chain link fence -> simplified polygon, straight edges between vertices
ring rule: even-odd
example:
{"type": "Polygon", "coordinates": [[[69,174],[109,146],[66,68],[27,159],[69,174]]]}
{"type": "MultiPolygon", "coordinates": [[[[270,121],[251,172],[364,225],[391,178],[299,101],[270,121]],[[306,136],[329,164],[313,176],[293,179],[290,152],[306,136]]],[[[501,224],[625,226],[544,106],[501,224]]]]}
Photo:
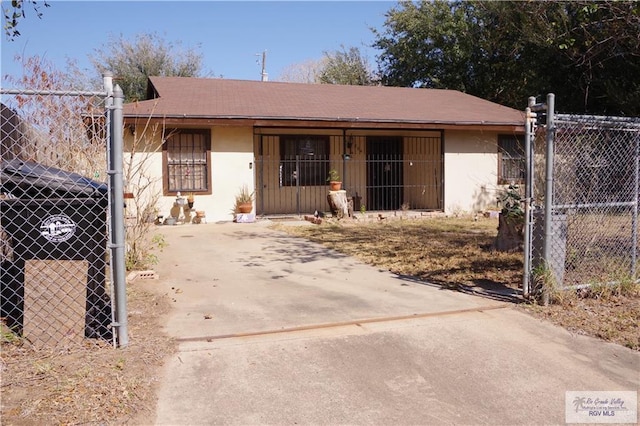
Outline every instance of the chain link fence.
{"type": "Polygon", "coordinates": [[[97,92],[68,92],[13,90],[3,88],[0,151],[0,255],[2,333],[12,333],[37,348],[82,347],[88,343],[123,342],[123,336],[118,334],[118,289],[114,284],[114,276],[123,274],[114,260],[113,217],[113,168],[109,164],[113,119],[113,94],[97,92]]]}
{"type": "Polygon", "coordinates": [[[550,109],[545,114],[538,114],[538,119],[547,120],[542,124],[534,124],[532,128],[529,161],[531,191],[528,195],[525,254],[525,292],[541,290],[542,282],[557,288],[577,288],[588,285],[617,283],[637,279],[638,248],[640,244],[638,229],[638,200],[640,189],[640,118],[565,115],[555,113],[550,109]]]}

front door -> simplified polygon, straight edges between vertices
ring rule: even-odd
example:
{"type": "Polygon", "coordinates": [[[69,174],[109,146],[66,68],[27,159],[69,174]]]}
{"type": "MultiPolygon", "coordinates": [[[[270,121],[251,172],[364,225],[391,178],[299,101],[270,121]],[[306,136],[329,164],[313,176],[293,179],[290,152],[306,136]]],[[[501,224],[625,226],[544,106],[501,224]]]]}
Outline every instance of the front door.
{"type": "Polygon", "coordinates": [[[366,206],[368,210],[396,210],[400,208],[402,201],[403,170],[402,157],[402,137],[370,136],[367,139],[367,197],[366,206]]]}

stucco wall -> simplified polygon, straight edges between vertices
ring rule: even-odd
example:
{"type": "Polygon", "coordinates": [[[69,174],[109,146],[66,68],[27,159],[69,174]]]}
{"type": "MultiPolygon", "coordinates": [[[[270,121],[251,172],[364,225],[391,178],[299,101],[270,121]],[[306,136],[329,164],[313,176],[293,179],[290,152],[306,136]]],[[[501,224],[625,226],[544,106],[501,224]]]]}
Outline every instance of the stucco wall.
{"type": "MultiPolygon", "coordinates": [[[[125,192],[132,192],[136,197],[132,200],[125,200],[127,207],[125,211],[126,215],[132,217],[136,217],[138,209],[154,208],[154,199],[162,199],[162,152],[136,152],[132,157],[130,153],[125,153],[124,158],[125,162],[124,169],[124,175],[125,192]],[[128,175],[128,171],[132,170],[136,172],[128,175]],[[136,188],[146,188],[143,190],[136,190],[136,188]]],[[[158,211],[153,214],[163,214],[167,217],[168,211],[162,212],[160,205],[155,205],[158,211]]]]}
{"type": "MultiPolygon", "coordinates": [[[[460,131],[448,130],[444,134],[444,208],[447,213],[472,212],[496,207],[497,183],[497,132],[460,131]]],[[[217,127],[212,129],[211,142],[212,196],[196,195],[194,209],[205,210],[208,222],[232,220],[231,208],[233,208],[235,195],[242,184],[247,184],[250,191],[255,191],[254,183],[255,170],[253,129],[249,127],[217,127]]],[[[148,174],[152,176],[153,182],[151,186],[154,194],[162,194],[162,153],[157,152],[136,154],[136,162],[144,158],[148,174]]],[[[176,197],[160,197],[158,204],[158,212],[166,217],[171,211],[176,197]]],[[[155,136],[156,146],[159,146],[160,136],[155,136]]]]}
{"type": "Polygon", "coordinates": [[[498,148],[497,147],[497,132],[483,132],[459,131],[447,130],[444,135],[445,143],[444,204],[446,213],[470,213],[489,208],[495,208],[496,204],[498,148]]]}
{"type": "MultiPolygon", "coordinates": [[[[231,211],[235,203],[235,196],[241,186],[246,183],[251,192],[255,191],[254,184],[253,130],[249,127],[220,127],[212,129],[211,142],[212,195],[195,195],[194,210],[205,210],[207,221],[229,221],[233,219],[231,211]]],[[[175,213],[174,204],[175,196],[163,196],[162,181],[162,154],[160,150],[161,133],[147,136],[147,146],[155,146],[159,151],[143,152],[137,152],[133,157],[133,163],[138,167],[144,163],[144,175],[148,177],[141,180],[134,178],[126,183],[131,187],[141,184],[148,184],[147,199],[158,196],[157,206],[158,214],[168,217],[171,213],[175,213]]],[[[125,135],[125,163],[129,161],[132,144],[133,135],[125,135]]],[[[145,205],[144,201],[138,200],[129,204],[127,215],[135,215],[135,204],[145,205]]]]}
{"type": "MultiPolygon", "coordinates": [[[[133,127],[126,127],[124,134],[123,176],[125,193],[132,193],[136,198],[124,200],[126,206],[125,213],[126,217],[135,218],[138,214],[138,210],[150,209],[149,214],[168,214],[168,212],[162,212],[159,204],[155,201],[162,197],[162,158],[161,145],[163,129],[159,126],[137,126],[134,134],[133,127]]],[[[141,217],[143,212],[139,212],[141,217]]]]}
{"type": "MultiPolygon", "coordinates": [[[[211,143],[212,179],[212,197],[196,197],[196,210],[206,210],[207,221],[233,220],[233,216],[231,212],[235,204],[235,196],[242,185],[246,184],[251,192],[255,192],[254,181],[253,129],[249,127],[218,127],[213,129],[211,143]],[[197,198],[203,198],[199,203],[197,198]]],[[[255,211],[255,198],[254,200],[254,213],[255,211]]]]}

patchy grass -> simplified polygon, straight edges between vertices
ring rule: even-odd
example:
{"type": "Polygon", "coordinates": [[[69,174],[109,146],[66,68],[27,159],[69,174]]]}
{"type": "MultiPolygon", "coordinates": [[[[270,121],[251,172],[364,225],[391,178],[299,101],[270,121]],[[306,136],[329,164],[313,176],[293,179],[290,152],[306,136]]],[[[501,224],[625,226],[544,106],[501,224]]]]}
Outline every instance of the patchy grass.
{"type": "Polygon", "coordinates": [[[408,219],[344,225],[340,222],[318,226],[280,227],[285,231],[314,241],[341,252],[355,257],[365,262],[401,275],[407,275],[450,288],[471,287],[517,288],[522,279],[522,255],[517,253],[500,253],[491,249],[497,230],[497,220],[481,219],[477,221],[462,219],[434,218],[430,219],[408,219]]]}
{"type": "Polygon", "coordinates": [[[590,287],[577,290],[553,291],[550,306],[540,306],[535,304],[527,305],[526,309],[533,315],[564,327],[573,333],[589,335],[622,345],[631,349],[640,350],[640,285],[623,278],[613,285],[594,284],[590,287]]]}
{"type": "MultiPolygon", "coordinates": [[[[319,226],[275,226],[284,231],[314,241],[338,251],[355,257],[366,263],[403,275],[407,275],[448,288],[461,290],[478,289],[502,292],[506,289],[516,290],[521,286],[523,265],[521,253],[503,253],[492,250],[492,244],[497,233],[497,219],[480,218],[476,221],[466,218],[432,218],[415,220],[409,219],[363,223],[327,221],[319,226]]],[[[576,333],[590,335],[640,351],[640,285],[625,281],[621,287],[595,286],[591,291],[571,292],[556,292],[549,307],[522,303],[518,307],[532,315],[552,322],[576,333]]]]}

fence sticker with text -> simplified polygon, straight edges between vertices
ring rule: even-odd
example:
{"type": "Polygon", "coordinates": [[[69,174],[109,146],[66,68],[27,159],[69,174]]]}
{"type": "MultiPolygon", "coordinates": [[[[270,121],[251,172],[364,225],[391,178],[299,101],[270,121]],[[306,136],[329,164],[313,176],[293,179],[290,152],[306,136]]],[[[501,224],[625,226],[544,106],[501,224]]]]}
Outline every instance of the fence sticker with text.
{"type": "Polygon", "coordinates": [[[44,220],[41,225],[41,234],[48,240],[52,242],[62,242],[70,239],[74,234],[76,229],[76,225],[68,216],[60,214],[62,215],[57,215],[51,216],[44,220]]]}

